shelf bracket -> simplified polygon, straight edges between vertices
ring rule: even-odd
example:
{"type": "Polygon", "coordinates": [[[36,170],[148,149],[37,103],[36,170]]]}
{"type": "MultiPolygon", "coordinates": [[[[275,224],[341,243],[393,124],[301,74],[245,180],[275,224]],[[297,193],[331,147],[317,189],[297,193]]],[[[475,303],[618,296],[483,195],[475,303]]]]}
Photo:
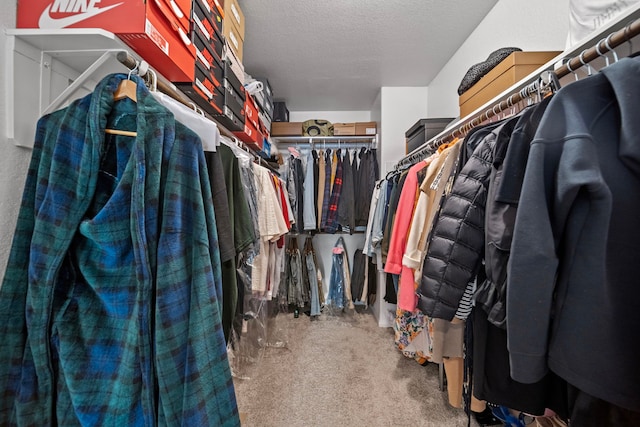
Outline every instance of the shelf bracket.
{"type": "MultiPolygon", "coordinates": [[[[41,64],[40,75],[41,73],[40,87],[41,107],[40,116],[45,115],[57,110],[63,105],[74,92],[85,84],[94,74],[99,68],[109,60],[115,58],[116,54],[122,50],[107,50],[102,53],[102,55],[83,72],[45,108],[42,107],[44,100],[44,92],[43,88],[47,87],[51,83],[47,79],[44,65],[45,61],[41,64]]],[[[43,57],[49,53],[47,52],[42,52],[43,57]]]]}
{"type": "Polygon", "coordinates": [[[10,143],[23,147],[32,148],[38,118],[62,108],[76,93],[79,97],[90,92],[95,85],[94,77],[101,77],[111,72],[127,72],[116,58],[117,53],[128,49],[112,34],[101,30],[92,29],[52,30],[11,29],[5,31],[4,62],[6,76],[4,91],[6,109],[5,114],[5,135],[10,143]]]}

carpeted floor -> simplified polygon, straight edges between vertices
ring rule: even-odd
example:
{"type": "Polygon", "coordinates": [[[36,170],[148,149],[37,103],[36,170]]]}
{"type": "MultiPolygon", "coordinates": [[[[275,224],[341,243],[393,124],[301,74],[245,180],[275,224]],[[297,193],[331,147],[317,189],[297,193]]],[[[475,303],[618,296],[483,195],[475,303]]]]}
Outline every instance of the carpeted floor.
{"type": "MultiPolygon", "coordinates": [[[[378,327],[372,314],[367,313],[336,316],[323,315],[317,320],[312,321],[303,313],[297,319],[291,314],[277,315],[275,331],[286,339],[286,348],[266,348],[259,362],[243,370],[248,379],[235,378],[236,393],[244,427],[384,426],[462,427],[467,425],[467,417],[461,409],[454,409],[447,403],[446,392],[438,391],[438,366],[432,363],[424,367],[405,357],[394,347],[392,329],[378,327]]],[[[473,419],[470,426],[478,426],[473,419]]]]}

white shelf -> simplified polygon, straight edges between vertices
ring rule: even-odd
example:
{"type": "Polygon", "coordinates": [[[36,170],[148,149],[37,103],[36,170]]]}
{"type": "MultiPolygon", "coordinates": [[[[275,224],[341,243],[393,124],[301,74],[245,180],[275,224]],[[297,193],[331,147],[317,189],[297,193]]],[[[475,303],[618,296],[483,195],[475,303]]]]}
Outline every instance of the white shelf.
{"type": "Polygon", "coordinates": [[[7,39],[4,64],[7,75],[5,91],[7,109],[6,122],[6,135],[10,142],[18,146],[32,147],[37,121],[41,116],[64,106],[72,97],[76,98],[90,93],[101,78],[110,73],[127,71],[114,55],[121,51],[131,52],[123,42],[110,32],[100,29],[9,29],[4,31],[7,39]]]}

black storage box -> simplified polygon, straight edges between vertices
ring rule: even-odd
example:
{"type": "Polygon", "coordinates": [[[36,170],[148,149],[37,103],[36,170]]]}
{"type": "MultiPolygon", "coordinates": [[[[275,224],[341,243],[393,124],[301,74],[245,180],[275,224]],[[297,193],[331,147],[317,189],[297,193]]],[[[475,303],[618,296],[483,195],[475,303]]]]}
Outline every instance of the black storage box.
{"type": "Polygon", "coordinates": [[[286,102],[274,102],[273,115],[273,122],[289,122],[289,111],[286,106],[286,102]]]}
{"type": "Polygon", "coordinates": [[[444,130],[448,124],[452,122],[455,118],[434,118],[430,119],[421,119],[415,124],[405,133],[406,141],[406,154],[410,153],[421,146],[444,130]]]}

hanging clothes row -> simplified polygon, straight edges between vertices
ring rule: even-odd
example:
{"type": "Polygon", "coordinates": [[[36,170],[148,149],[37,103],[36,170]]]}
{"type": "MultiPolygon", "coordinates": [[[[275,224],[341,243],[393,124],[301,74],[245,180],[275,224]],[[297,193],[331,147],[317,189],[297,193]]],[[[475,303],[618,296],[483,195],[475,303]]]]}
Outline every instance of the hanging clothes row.
{"type": "Polygon", "coordinates": [[[384,259],[384,271],[396,277],[398,312],[396,334],[409,336],[402,345],[416,343],[416,331],[407,332],[405,315],[415,320],[425,331],[433,323],[431,361],[436,350],[437,322],[441,322],[447,337],[455,340],[455,350],[462,349],[462,337],[450,331],[458,325],[471,331],[465,344],[472,397],[503,407],[540,417],[551,409],[565,422],[582,426],[640,424],[640,378],[636,360],[640,344],[627,333],[640,329],[640,308],[633,297],[635,288],[635,261],[640,255],[640,235],[633,219],[640,213],[640,147],[637,143],[636,94],[640,95],[640,59],[624,58],[588,77],[572,83],[512,116],[472,129],[462,141],[456,141],[425,160],[378,183],[380,188],[393,188],[373,195],[373,217],[382,212],[370,227],[366,249],[384,259]]]}
{"type": "Polygon", "coordinates": [[[216,124],[166,95],[147,88],[143,79],[133,73],[108,75],[99,83],[93,93],[40,120],[20,216],[0,297],[2,324],[0,328],[0,380],[6,395],[0,404],[0,424],[78,424],[90,419],[101,424],[157,424],[159,415],[169,424],[240,425],[226,344],[237,350],[250,320],[261,316],[254,303],[277,294],[284,255],[284,237],[294,221],[285,184],[277,175],[256,163],[255,157],[221,134],[216,124]],[[109,394],[116,389],[127,395],[127,399],[112,399],[109,394]],[[67,410],[70,401],[80,405],[76,411],[67,410]],[[180,368],[189,365],[198,370],[189,373],[180,368]],[[29,312],[46,314],[38,317],[27,316],[29,312]],[[104,359],[109,354],[108,371],[104,359]]]}
{"type": "Polygon", "coordinates": [[[293,230],[299,233],[307,231],[318,231],[332,233],[340,231],[352,234],[366,229],[371,196],[379,173],[376,150],[363,147],[359,149],[314,150],[300,151],[290,146],[290,155],[286,162],[284,176],[286,180],[290,201],[296,221],[293,230]]]}

